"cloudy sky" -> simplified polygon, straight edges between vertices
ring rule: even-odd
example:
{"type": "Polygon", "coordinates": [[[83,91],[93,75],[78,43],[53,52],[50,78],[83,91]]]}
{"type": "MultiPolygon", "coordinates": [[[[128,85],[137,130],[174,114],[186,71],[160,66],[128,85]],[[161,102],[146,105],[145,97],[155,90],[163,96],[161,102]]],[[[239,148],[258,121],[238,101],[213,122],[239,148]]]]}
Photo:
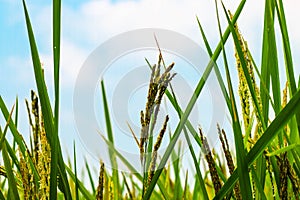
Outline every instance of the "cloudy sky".
{"type": "MultiPolygon", "coordinates": [[[[183,1],[173,0],[141,0],[129,1],[90,0],[86,1],[80,0],[64,0],[62,4],[61,73],[61,120],[60,128],[63,148],[70,150],[74,139],[78,144],[80,151],[84,152],[86,149],[79,138],[74,121],[73,104],[74,87],[79,71],[90,54],[98,47],[106,41],[125,32],[143,28],[166,29],[184,35],[202,47],[204,47],[200,33],[197,25],[196,16],[200,19],[210,43],[214,49],[218,41],[218,33],[215,10],[214,1],[194,0],[183,1]]],[[[30,99],[30,89],[36,90],[23,11],[21,0],[0,0],[1,4],[0,11],[0,25],[1,29],[0,46],[0,94],[10,108],[18,95],[20,103],[20,129],[27,138],[29,130],[28,126],[24,98],[30,99]]],[[[26,0],[41,59],[45,69],[45,74],[50,96],[53,97],[52,42],[52,9],[51,1],[26,0]]],[[[260,64],[261,46],[263,24],[264,2],[252,0],[247,2],[239,20],[239,27],[244,37],[248,42],[249,47],[258,65],[260,64]]],[[[299,9],[300,3],[296,0],[288,0],[284,2],[296,72],[299,76],[300,53],[300,28],[297,21],[300,17],[299,9]]],[[[153,52],[139,51],[139,52],[125,56],[116,61],[114,65],[125,65],[138,66],[145,65],[144,57],[148,57],[153,64],[156,60],[153,52]]],[[[114,88],[130,72],[126,71],[117,75],[118,70],[112,70],[111,72],[107,71],[107,89],[114,88]]],[[[192,89],[195,85],[199,77],[192,72],[187,72],[179,68],[175,68],[192,89]]],[[[138,111],[144,107],[131,106],[135,103],[129,103],[128,107],[134,111],[129,120],[138,124],[138,111]]],[[[226,7],[234,12],[240,2],[236,0],[224,1],[226,7]]],[[[143,99],[146,93],[136,89],[131,101],[143,99]]],[[[173,56],[166,55],[169,63],[177,59],[179,64],[183,61],[173,56]]],[[[226,23],[222,10],[220,10],[224,31],[226,23]]],[[[98,118],[101,127],[103,120],[100,114],[98,118]]],[[[284,73],[283,59],[279,60],[284,73]]],[[[281,48],[280,39],[278,35],[278,47],[281,48]]],[[[101,98],[99,94],[95,94],[95,98],[101,98]]],[[[1,127],[4,123],[0,117],[1,127]]],[[[113,98],[112,92],[108,97],[113,98]]],[[[133,145],[135,145],[134,141],[130,138],[133,145]]],[[[279,30],[278,23],[275,28],[279,30]]],[[[140,87],[145,89],[144,84],[140,87]]],[[[99,107],[99,112],[103,111],[99,107]]],[[[145,104],[142,100],[141,105],[145,104]]]]}

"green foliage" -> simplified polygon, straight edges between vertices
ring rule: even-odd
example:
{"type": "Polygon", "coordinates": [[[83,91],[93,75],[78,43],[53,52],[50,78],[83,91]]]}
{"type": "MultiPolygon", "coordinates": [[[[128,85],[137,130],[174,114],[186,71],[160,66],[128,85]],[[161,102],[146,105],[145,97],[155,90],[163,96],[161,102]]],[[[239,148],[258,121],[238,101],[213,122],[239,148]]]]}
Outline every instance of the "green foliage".
{"type": "Polygon", "coordinates": [[[136,141],[141,153],[141,162],[145,170],[141,173],[115,148],[113,128],[110,118],[110,111],[107,101],[104,80],[100,82],[106,129],[106,133],[101,135],[108,147],[112,166],[112,172],[107,171],[102,163],[100,168],[98,186],[94,183],[95,174],[91,172],[91,167],[85,160],[85,169],[88,175],[89,187],[78,177],[76,151],[74,142],[74,169],[63,160],[59,138],[60,68],[61,6],[61,0],[53,0],[53,19],[54,97],[54,105],[51,104],[28,11],[24,0],[23,5],[38,96],[40,113],[28,107],[29,124],[32,129],[33,144],[27,145],[18,129],[18,99],[10,112],[0,95],[0,108],[5,121],[4,129],[0,128],[0,149],[4,166],[0,166],[0,199],[20,199],[24,198],[63,199],[96,199],[240,199],[299,198],[300,179],[300,91],[296,84],[289,34],[282,0],[265,0],[264,24],[261,53],[261,60],[254,60],[242,34],[243,30],[237,30],[237,21],[244,8],[246,0],[242,1],[232,17],[222,3],[225,18],[228,25],[223,33],[220,23],[218,3],[215,1],[220,40],[213,52],[198,17],[197,20],[200,32],[208,54],[211,59],[197,85],[185,110],[180,107],[170,81],[174,77],[169,73],[174,64],[165,68],[165,73],[160,74],[159,66],[165,63],[159,48],[159,63],[154,67],[146,60],[153,73],[149,85],[149,97],[145,111],[141,113],[141,133],[148,135],[136,141]],[[225,131],[218,127],[221,143],[226,159],[220,159],[223,155],[212,152],[206,155],[207,164],[201,160],[199,148],[209,150],[204,134],[200,135],[188,118],[212,70],[214,70],[229,112],[234,138],[235,155],[229,151],[225,131]],[[161,100],[164,94],[177,113],[179,121],[174,132],[169,133],[168,145],[160,159],[158,150],[167,129],[168,115],[155,143],[153,132],[161,100]],[[183,149],[178,140],[182,133],[187,141],[195,174],[182,171],[183,162],[178,158],[183,149]],[[240,95],[240,102],[234,97],[240,94],[233,89],[232,79],[239,79],[244,84],[242,90],[249,94],[247,98],[240,95]],[[229,59],[237,59],[238,77],[233,77],[233,72],[228,63],[229,59]],[[229,55],[225,52],[230,48],[226,42],[231,34],[236,55],[229,55]],[[36,159],[36,155],[47,157],[42,170],[36,159]],[[118,161],[128,168],[129,173],[121,173],[118,169],[118,161]],[[281,80],[287,80],[286,89],[281,94],[281,80]],[[285,61],[284,67],[278,62],[281,50],[285,61]],[[45,184],[45,173],[50,172],[49,184],[45,184]],[[284,48],[278,49],[278,33],[284,48]],[[7,139],[9,133],[14,137],[12,145],[7,139]],[[150,110],[155,100],[158,104],[157,109],[150,110]],[[286,74],[279,74],[280,68],[285,68],[286,74]],[[275,31],[275,24],[279,24],[280,31],[275,31]],[[218,61],[222,52],[223,64],[218,61]],[[51,150],[43,153],[48,144],[51,150]],[[239,113],[238,105],[241,105],[243,113],[239,113]],[[188,177],[196,177],[193,184],[188,177]],[[259,78],[259,86],[255,83],[255,78],[259,78]],[[221,73],[222,67],[226,73],[224,77],[221,73]],[[198,150],[192,144],[195,140],[198,150]],[[246,113],[247,117],[238,117],[246,113]],[[37,134],[40,140],[34,139],[37,134]],[[171,168],[169,160],[173,160],[171,168]],[[178,150],[174,147],[179,143],[178,150]],[[260,68],[255,63],[261,63],[260,68]],[[40,147],[33,149],[33,145],[40,147]],[[243,109],[244,104],[248,109],[243,109]],[[33,115],[35,120],[30,119],[33,115]],[[29,179],[21,178],[25,176],[29,179]]]}

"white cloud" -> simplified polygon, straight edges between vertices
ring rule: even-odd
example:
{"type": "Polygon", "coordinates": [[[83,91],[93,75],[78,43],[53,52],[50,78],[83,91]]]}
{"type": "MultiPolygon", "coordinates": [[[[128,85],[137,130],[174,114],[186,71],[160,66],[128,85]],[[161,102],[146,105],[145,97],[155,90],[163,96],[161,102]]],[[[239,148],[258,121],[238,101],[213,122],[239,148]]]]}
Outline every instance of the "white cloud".
{"type": "MultiPolygon", "coordinates": [[[[213,4],[211,4],[195,1],[186,2],[180,1],[153,1],[147,0],[145,1],[127,1],[113,4],[108,1],[91,1],[84,3],[77,9],[73,8],[68,5],[63,5],[62,14],[62,32],[61,55],[61,74],[63,87],[68,87],[73,86],[77,73],[88,54],[87,53],[92,51],[96,47],[109,38],[120,33],[134,29],[151,27],[168,29],[179,32],[188,36],[199,42],[201,39],[196,20],[196,15],[198,15],[205,27],[208,27],[207,34],[217,37],[216,31],[211,31],[217,27],[210,24],[215,24],[215,20],[212,20],[213,16],[206,16],[207,14],[212,15],[213,11],[213,4]],[[207,12],[209,7],[211,12],[207,12]]],[[[34,29],[41,52],[41,60],[45,66],[46,75],[50,80],[53,76],[53,72],[52,67],[53,66],[51,44],[52,44],[51,25],[51,7],[47,6],[40,8],[33,6],[31,16],[34,29]]]]}
{"type": "MultiPolygon", "coordinates": [[[[125,1],[115,3],[105,0],[103,1],[90,1],[82,3],[79,7],[75,8],[67,4],[63,4],[62,11],[62,33],[61,70],[63,86],[70,87],[74,82],[78,71],[88,54],[104,41],[117,34],[134,29],[143,28],[161,28],[173,30],[188,36],[198,43],[202,43],[201,37],[196,20],[196,14],[199,18],[213,47],[217,42],[219,37],[217,28],[215,12],[214,1],[200,1],[196,0],[186,1],[163,0],[125,1]]],[[[254,53],[259,59],[260,53],[263,23],[264,2],[250,1],[246,3],[243,13],[238,22],[241,31],[254,53]]],[[[52,16],[51,8],[49,5],[44,7],[38,7],[32,6],[33,13],[31,14],[33,22],[34,29],[37,34],[37,40],[40,45],[42,54],[41,58],[46,66],[52,67],[51,45],[52,43],[51,26],[52,16]]],[[[295,4],[295,0],[285,4],[289,28],[293,47],[299,46],[300,40],[297,36],[300,35],[300,28],[292,25],[296,23],[298,13],[295,4]]],[[[225,1],[225,5],[233,12],[237,7],[238,1],[225,1]]],[[[222,10],[221,5],[219,5],[220,14],[222,19],[223,29],[225,29],[227,23],[222,10]]],[[[297,64],[300,61],[296,60],[297,64]]]]}
{"type": "MultiPolygon", "coordinates": [[[[85,50],[74,43],[70,42],[66,39],[62,41],[61,46],[61,59],[60,66],[61,64],[60,76],[62,87],[67,88],[74,85],[75,82],[74,82],[80,69],[88,54],[85,50]]],[[[53,59],[52,55],[46,54],[42,54],[40,57],[42,63],[43,63],[46,75],[47,80],[53,80],[53,59]]]]}

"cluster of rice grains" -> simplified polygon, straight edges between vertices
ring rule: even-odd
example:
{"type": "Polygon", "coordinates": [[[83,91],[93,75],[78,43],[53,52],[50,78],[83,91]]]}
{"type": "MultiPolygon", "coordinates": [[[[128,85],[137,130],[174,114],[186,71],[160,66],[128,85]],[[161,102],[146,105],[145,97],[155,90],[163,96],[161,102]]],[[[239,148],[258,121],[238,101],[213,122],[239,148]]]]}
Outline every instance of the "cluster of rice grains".
{"type": "MultiPolygon", "coordinates": [[[[212,150],[210,148],[207,139],[203,134],[203,132],[201,128],[199,128],[200,139],[202,144],[202,150],[205,156],[205,160],[206,160],[211,178],[211,181],[216,195],[218,193],[222,186],[221,180],[219,174],[220,173],[222,173],[225,177],[226,173],[226,169],[224,165],[223,167],[221,162],[220,161],[218,166],[216,163],[216,158],[219,158],[217,154],[212,150]],[[219,168],[218,170],[216,169],[219,168]]],[[[223,152],[225,156],[230,175],[232,175],[235,169],[235,164],[234,166],[233,158],[229,149],[229,146],[225,131],[220,129],[219,125],[217,125],[218,132],[220,141],[221,141],[223,152]]],[[[240,184],[236,183],[234,190],[235,199],[242,199],[240,192],[239,185],[240,184]]],[[[210,181],[206,181],[206,185],[210,185],[210,181]]]]}
{"type": "MultiPolygon", "coordinates": [[[[263,128],[262,123],[259,116],[258,109],[254,106],[252,106],[254,111],[257,123],[257,127],[252,140],[251,135],[251,127],[253,124],[251,121],[251,105],[250,103],[252,99],[252,105],[255,105],[254,99],[251,96],[249,86],[247,82],[245,73],[242,66],[242,65],[237,51],[235,47],[236,68],[237,67],[239,82],[239,86],[238,93],[239,93],[243,119],[245,133],[249,133],[248,136],[251,136],[247,139],[251,142],[247,145],[249,149],[254,144],[260,134],[261,135],[263,132],[263,128]]],[[[254,72],[253,71],[253,64],[250,58],[247,42],[245,41],[243,37],[240,33],[237,24],[234,24],[235,31],[237,35],[243,54],[243,56],[246,62],[248,72],[251,80],[250,84],[254,89],[255,95],[257,98],[259,109],[262,110],[262,105],[259,90],[257,85],[256,85],[254,72]]],[[[253,191],[255,191],[255,184],[252,180],[253,186],[253,191]]],[[[229,12],[230,15],[232,19],[232,14],[229,12]]],[[[256,166],[254,163],[254,169],[256,166]]],[[[255,195],[255,192],[252,193],[255,195]]]]}
{"type": "MultiPolygon", "coordinates": [[[[165,120],[154,145],[152,145],[152,141],[153,133],[157,120],[158,115],[163,96],[170,82],[175,75],[170,73],[174,65],[174,63],[167,67],[163,73],[161,73],[161,68],[163,63],[163,59],[161,53],[159,56],[158,63],[153,66],[152,69],[147,98],[146,106],[145,111],[141,111],[140,115],[141,125],[141,133],[139,141],[135,135],[130,126],[129,127],[135,139],[140,150],[140,158],[141,164],[143,168],[144,176],[142,196],[146,193],[147,187],[150,183],[153,177],[156,166],[156,163],[158,155],[158,151],[162,141],[164,135],[166,131],[169,115],[165,116],[165,120]]],[[[105,163],[101,162],[100,171],[96,196],[96,200],[109,199],[114,199],[113,188],[113,183],[110,179],[105,172],[104,164],[105,163]]],[[[135,195],[135,188],[133,187],[131,189],[128,183],[124,174],[122,174],[125,186],[128,192],[126,195],[125,199],[134,199],[135,195]]],[[[131,183],[132,186],[135,184],[131,183]]]]}
{"type": "Polygon", "coordinates": [[[100,174],[98,180],[98,185],[97,189],[96,200],[102,200],[103,198],[104,181],[104,175],[105,171],[104,164],[101,160],[100,165],[100,174]]]}
{"type": "Polygon", "coordinates": [[[153,152],[152,149],[152,144],[148,141],[152,141],[153,133],[154,128],[156,124],[162,98],[170,82],[175,75],[170,73],[170,72],[174,65],[174,62],[165,69],[164,73],[161,74],[161,65],[164,64],[161,52],[160,54],[157,65],[153,65],[152,69],[149,86],[147,100],[146,104],[145,111],[141,111],[140,115],[141,125],[141,132],[139,144],[141,165],[142,165],[144,174],[143,195],[146,191],[147,187],[150,183],[153,177],[155,169],[157,157],[157,152],[159,148],[166,129],[169,118],[167,114],[162,128],[153,147],[153,152]]]}
{"type": "MultiPolygon", "coordinates": [[[[278,155],[276,155],[277,163],[279,169],[280,177],[280,186],[279,197],[282,199],[289,199],[288,188],[288,180],[290,180],[295,198],[296,200],[300,200],[300,183],[299,178],[296,174],[293,167],[292,167],[288,158],[287,152],[283,152],[278,155]]],[[[286,85],[283,91],[283,95],[282,108],[286,106],[287,102],[287,97],[288,85],[286,82],[286,85]]],[[[288,127],[289,126],[285,126],[284,129],[285,135],[289,132],[288,127]]],[[[279,144],[279,146],[282,146],[286,147],[287,146],[287,142],[285,139],[282,145],[279,144]]]]}
{"type": "Polygon", "coordinates": [[[219,176],[217,172],[216,165],[212,155],[212,153],[210,149],[209,145],[205,136],[203,136],[202,130],[203,129],[199,128],[200,137],[202,144],[203,149],[205,156],[205,158],[208,164],[211,177],[212,181],[215,191],[215,193],[219,193],[218,192],[221,188],[222,187],[221,182],[219,176]]]}
{"type": "Polygon", "coordinates": [[[50,185],[50,163],[51,161],[50,146],[47,140],[42,115],[40,111],[37,95],[31,90],[31,107],[26,99],[27,111],[28,109],[29,122],[31,127],[32,135],[31,142],[31,146],[30,150],[27,146],[27,152],[25,156],[19,150],[20,164],[20,170],[21,178],[24,194],[24,199],[40,199],[45,200],[49,199],[50,185]],[[36,170],[39,180],[38,185],[36,183],[32,167],[36,170]],[[31,166],[27,160],[31,159],[34,166],[31,166]]]}
{"type": "MultiPolygon", "coordinates": [[[[246,62],[248,74],[250,75],[250,86],[254,89],[254,93],[257,102],[257,106],[255,106],[255,102],[253,97],[251,96],[249,83],[247,83],[246,76],[241,64],[240,58],[235,48],[235,55],[239,81],[239,93],[242,111],[244,126],[244,128],[248,142],[247,148],[251,148],[255,143],[264,131],[264,123],[261,119],[259,115],[259,110],[262,110],[262,104],[260,92],[255,80],[255,77],[253,69],[253,64],[252,59],[248,47],[247,43],[244,39],[239,30],[237,24],[234,24],[235,31],[238,37],[239,42],[243,53],[243,56],[246,62]],[[255,115],[256,121],[256,128],[252,137],[251,136],[251,128],[253,124],[251,117],[251,107],[255,115]]],[[[280,191],[278,191],[279,197],[282,199],[288,199],[288,176],[291,182],[295,198],[298,199],[300,194],[299,189],[299,179],[296,178],[295,173],[289,161],[286,152],[279,155],[280,156],[275,156],[277,160],[277,165],[279,172],[279,177],[280,181],[276,183],[279,184],[280,191]]],[[[275,200],[276,196],[274,181],[274,173],[272,169],[276,161],[272,158],[268,156],[268,151],[276,149],[268,147],[263,154],[263,158],[259,161],[266,162],[266,169],[270,177],[270,181],[272,188],[273,197],[275,200]]],[[[283,92],[282,108],[286,105],[288,96],[287,98],[288,85],[287,84],[283,92]]],[[[287,146],[286,138],[283,138],[280,133],[279,135],[280,138],[278,148],[282,148],[287,146]]],[[[256,184],[253,177],[252,181],[253,187],[253,194],[255,199],[256,190],[255,186],[256,184]]],[[[288,135],[288,125],[284,129],[284,135],[288,135]]],[[[257,167],[257,161],[253,165],[254,169],[258,168],[257,167]]],[[[230,15],[232,19],[231,13],[229,12],[230,15]]]]}

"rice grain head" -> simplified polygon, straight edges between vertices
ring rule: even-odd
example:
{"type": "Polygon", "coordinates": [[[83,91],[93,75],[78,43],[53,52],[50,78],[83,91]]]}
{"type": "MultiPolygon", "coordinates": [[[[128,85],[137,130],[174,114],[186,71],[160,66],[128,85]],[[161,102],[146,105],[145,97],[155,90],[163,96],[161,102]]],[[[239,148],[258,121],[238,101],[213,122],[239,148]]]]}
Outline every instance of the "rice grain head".
{"type": "Polygon", "coordinates": [[[148,185],[150,184],[154,175],[156,163],[157,157],[157,153],[161,144],[162,140],[166,130],[168,121],[169,119],[168,114],[165,119],[165,121],[161,130],[157,138],[152,155],[152,159],[149,168],[148,185]]]}
{"type": "Polygon", "coordinates": [[[100,172],[98,182],[98,184],[96,198],[98,200],[103,200],[103,196],[104,184],[104,174],[105,170],[104,166],[105,167],[103,162],[101,160],[100,165],[100,172]]]}
{"type": "Polygon", "coordinates": [[[211,152],[209,145],[205,136],[203,135],[202,130],[203,129],[199,128],[200,138],[201,139],[204,150],[205,157],[208,164],[211,177],[213,185],[215,190],[215,194],[217,194],[221,188],[222,187],[220,179],[216,169],[216,165],[211,152]]]}
{"type": "MultiPolygon", "coordinates": [[[[250,121],[250,116],[251,111],[250,104],[250,99],[252,99],[252,105],[254,105],[254,99],[252,98],[251,97],[249,87],[246,78],[245,73],[241,64],[239,55],[238,54],[236,49],[235,47],[235,52],[236,64],[238,72],[239,82],[239,88],[238,92],[240,97],[242,112],[245,132],[247,131],[250,121]]],[[[253,86],[256,98],[257,98],[259,109],[262,110],[262,104],[261,102],[259,89],[256,83],[255,78],[253,67],[253,64],[250,58],[247,42],[245,41],[238,28],[238,24],[234,24],[235,31],[237,35],[241,48],[242,48],[244,60],[246,61],[247,69],[251,79],[251,83],[249,83],[253,86]]],[[[253,110],[254,109],[259,130],[258,134],[261,135],[263,132],[262,122],[260,120],[259,116],[258,111],[255,106],[253,106],[253,110]]],[[[229,11],[229,14],[231,18],[231,20],[233,16],[229,11]]]]}
{"type": "MultiPolygon", "coordinates": [[[[225,131],[222,128],[222,132],[218,124],[217,126],[219,135],[219,138],[221,142],[223,151],[224,151],[225,156],[227,163],[228,168],[231,175],[233,174],[235,168],[232,157],[230,150],[229,151],[229,146],[225,131]]],[[[234,192],[236,199],[240,200],[241,199],[242,199],[239,186],[239,183],[238,180],[234,187],[234,192]]]]}
{"type": "Polygon", "coordinates": [[[173,63],[167,67],[167,69],[161,75],[161,63],[163,59],[161,54],[159,54],[158,64],[152,67],[149,86],[148,90],[146,106],[145,107],[145,112],[141,110],[140,116],[141,126],[141,130],[139,146],[140,152],[140,159],[143,166],[145,161],[144,156],[146,152],[145,147],[147,144],[149,133],[152,133],[154,129],[156,123],[157,117],[162,99],[163,96],[170,82],[176,74],[170,74],[171,69],[176,65],[173,63]],[[150,126],[151,115],[153,120],[150,126]]]}

